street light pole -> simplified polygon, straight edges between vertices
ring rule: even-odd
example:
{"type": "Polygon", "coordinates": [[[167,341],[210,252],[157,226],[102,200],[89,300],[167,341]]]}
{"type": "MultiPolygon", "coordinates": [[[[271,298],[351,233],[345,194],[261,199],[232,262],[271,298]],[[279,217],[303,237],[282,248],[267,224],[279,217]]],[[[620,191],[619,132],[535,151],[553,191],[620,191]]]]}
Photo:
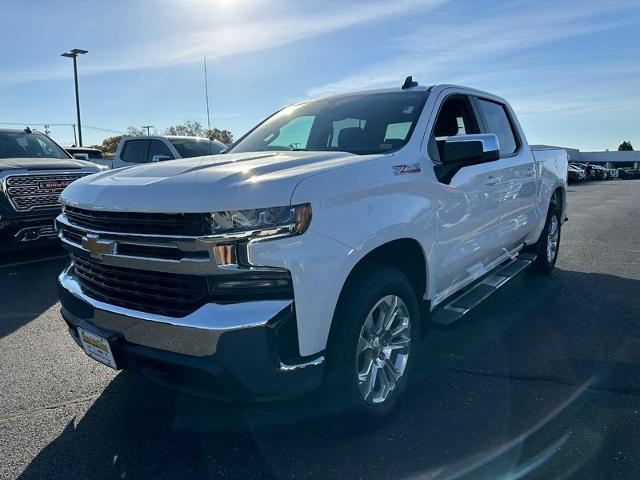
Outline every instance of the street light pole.
{"type": "Polygon", "coordinates": [[[82,139],[81,120],[80,115],[79,92],[78,86],[77,65],[77,56],[79,55],[88,53],[88,50],[77,49],[73,49],[68,52],[61,54],[61,56],[73,59],[74,79],[76,104],[77,118],[78,132],[79,146],[82,147],[82,139]]]}
{"type": "Polygon", "coordinates": [[[147,130],[147,136],[150,136],[150,128],[151,128],[155,127],[152,125],[148,125],[146,126],[142,126],[142,128],[147,130]]]}

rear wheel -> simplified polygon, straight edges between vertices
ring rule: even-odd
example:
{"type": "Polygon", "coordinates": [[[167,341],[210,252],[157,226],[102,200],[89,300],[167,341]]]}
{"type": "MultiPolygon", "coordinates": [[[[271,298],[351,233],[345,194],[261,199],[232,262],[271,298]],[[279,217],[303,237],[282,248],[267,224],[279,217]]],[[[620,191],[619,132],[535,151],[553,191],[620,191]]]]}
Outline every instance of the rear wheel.
{"type": "Polygon", "coordinates": [[[356,415],[356,418],[382,419],[393,411],[406,387],[412,363],[412,342],[418,339],[419,310],[415,292],[406,276],[396,269],[381,265],[371,265],[361,269],[349,282],[335,313],[327,360],[328,373],[327,386],[331,400],[338,409],[356,415]]]}
{"type": "Polygon", "coordinates": [[[557,260],[560,244],[561,226],[559,214],[552,204],[548,212],[546,222],[538,242],[532,246],[529,250],[538,255],[534,264],[534,268],[538,271],[544,273],[550,273],[555,266],[557,260]]]}

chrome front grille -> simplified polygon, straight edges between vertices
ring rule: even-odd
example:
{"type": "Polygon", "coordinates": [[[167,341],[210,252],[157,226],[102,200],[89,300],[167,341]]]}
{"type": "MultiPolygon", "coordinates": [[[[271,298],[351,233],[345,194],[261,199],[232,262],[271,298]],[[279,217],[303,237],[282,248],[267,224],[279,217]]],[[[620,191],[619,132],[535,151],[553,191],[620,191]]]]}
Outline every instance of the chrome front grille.
{"type": "Polygon", "coordinates": [[[17,211],[27,211],[36,208],[51,208],[59,205],[59,196],[63,189],[74,181],[88,174],[83,172],[82,173],[44,174],[39,174],[11,175],[6,177],[4,186],[6,194],[13,207],[17,211]]]}

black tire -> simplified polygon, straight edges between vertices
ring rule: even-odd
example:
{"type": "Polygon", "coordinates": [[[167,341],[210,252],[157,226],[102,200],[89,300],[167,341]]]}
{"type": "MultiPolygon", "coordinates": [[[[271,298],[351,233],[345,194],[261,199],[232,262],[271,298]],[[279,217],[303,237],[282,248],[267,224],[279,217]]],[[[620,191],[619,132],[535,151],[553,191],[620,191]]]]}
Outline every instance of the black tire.
{"type": "MultiPolygon", "coordinates": [[[[407,385],[419,336],[419,309],[415,291],[406,276],[397,269],[383,265],[371,264],[359,269],[349,280],[342,294],[333,319],[332,329],[327,350],[327,375],[325,383],[325,398],[338,414],[348,414],[350,421],[363,426],[361,420],[373,420],[376,424],[391,414],[396,407],[407,385]],[[404,370],[395,387],[382,402],[374,405],[364,399],[361,393],[358,378],[359,361],[357,356],[360,333],[373,307],[388,308],[380,301],[397,296],[404,304],[403,312],[408,313],[409,326],[403,331],[410,335],[409,352],[406,358],[404,370]]],[[[367,354],[373,358],[374,352],[371,348],[367,354]]],[[[378,374],[389,378],[386,371],[378,374]]],[[[372,369],[374,363],[379,357],[371,361],[372,369]]],[[[394,362],[389,358],[389,366],[394,362]]],[[[398,315],[398,319],[407,317],[398,315]]]]}
{"type": "Polygon", "coordinates": [[[533,271],[544,274],[548,274],[554,269],[557,259],[559,251],[561,234],[561,225],[559,213],[553,204],[551,205],[548,212],[546,221],[542,232],[538,241],[526,250],[538,255],[532,266],[533,271]],[[555,240],[556,246],[554,254],[550,257],[548,249],[550,233],[552,235],[554,221],[557,227],[557,239],[555,240]]]}

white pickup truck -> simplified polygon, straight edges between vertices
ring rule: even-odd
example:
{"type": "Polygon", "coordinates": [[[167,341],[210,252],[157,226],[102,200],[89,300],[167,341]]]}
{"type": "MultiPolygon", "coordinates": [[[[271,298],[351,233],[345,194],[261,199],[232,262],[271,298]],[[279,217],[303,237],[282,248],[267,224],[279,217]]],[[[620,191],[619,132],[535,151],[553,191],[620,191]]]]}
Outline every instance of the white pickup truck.
{"type": "Polygon", "coordinates": [[[91,159],[112,169],[132,166],[145,163],[152,163],[169,160],[219,154],[227,146],[216,140],[211,140],[207,138],[186,136],[128,136],[122,138],[118,145],[113,159],[91,159]]]}
{"type": "Polygon", "coordinates": [[[448,324],[458,319],[526,267],[549,273],[556,262],[566,207],[567,152],[557,149],[531,150],[514,113],[506,100],[485,92],[449,85],[422,87],[408,78],[402,88],[363,92],[294,104],[272,115],[235,143],[227,154],[147,165],[94,175],[74,182],[62,194],[63,213],[57,219],[60,239],[71,254],[71,265],[58,277],[63,316],[73,337],[89,356],[112,367],[138,371],[164,385],[198,394],[238,401],[276,399],[315,391],[336,392],[335,401],[366,416],[384,416],[392,410],[406,386],[424,322],[448,324]]]}

